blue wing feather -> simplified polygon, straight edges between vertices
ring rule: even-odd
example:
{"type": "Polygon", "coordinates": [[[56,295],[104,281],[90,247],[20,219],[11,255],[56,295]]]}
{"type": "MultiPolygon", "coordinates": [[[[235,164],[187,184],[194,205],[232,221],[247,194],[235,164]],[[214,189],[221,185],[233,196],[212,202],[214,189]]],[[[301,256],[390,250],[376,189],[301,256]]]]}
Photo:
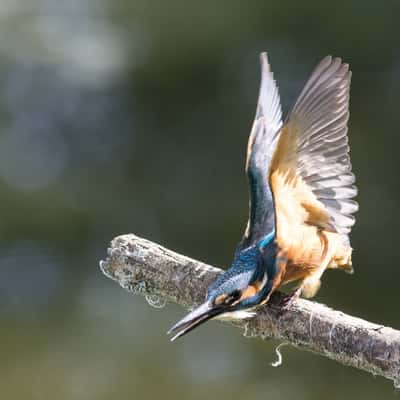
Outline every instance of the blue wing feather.
{"type": "Polygon", "coordinates": [[[262,72],[259,96],[257,110],[255,118],[248,142],[246,168],[249,184],[250,203],[249,206],[249,219],[246,231],[240,246],[242,248],[247,247],[261,240],[267,235],[273,231],[275,227],[275,216],[272,193],[269,184],[268,177],[270,165],[282,125],[282,114],[278,89],[269,65],[266,53],[261,53],[261,64],[262,72]]]}

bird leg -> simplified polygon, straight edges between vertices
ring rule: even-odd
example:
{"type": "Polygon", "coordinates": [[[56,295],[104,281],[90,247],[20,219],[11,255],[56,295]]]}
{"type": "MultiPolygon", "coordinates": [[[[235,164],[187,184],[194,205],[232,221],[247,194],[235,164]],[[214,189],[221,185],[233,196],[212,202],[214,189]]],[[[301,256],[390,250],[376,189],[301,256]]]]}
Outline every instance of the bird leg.
{"type": "Polygon", "coordinates": [[[301,296],[302,292],[302,288],[301,286],[297,288],[292,292],[284,295],[279,304],[280,310],[283,311],[290,309],[294,302],[301,296]]]}
{"type": "Polygon", "coordinates": [[[280,297],[279,302],[274,302],[268,303],[268,307],[271,307],[276,313],[278,317],[279,317],[292,307],[293,303],[299,298],[302,292],[302,290],[301,286],[300,286],[290,293],[284,294],[280,297]]]}

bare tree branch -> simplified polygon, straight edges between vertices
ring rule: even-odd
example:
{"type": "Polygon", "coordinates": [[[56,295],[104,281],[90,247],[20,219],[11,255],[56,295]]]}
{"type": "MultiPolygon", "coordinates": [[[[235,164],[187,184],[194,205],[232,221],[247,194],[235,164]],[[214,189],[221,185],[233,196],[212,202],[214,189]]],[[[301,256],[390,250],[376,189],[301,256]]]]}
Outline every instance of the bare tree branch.
{"type": "MultiPolygon", "coordinates": [[[[299,299],[285,313],[279,313],[279,303],[281,296],[278,292],[272,298],[269,306],[261,307],[256,317],[248,321],[236,321],[235,325],[244,329],[247,336],[265,339],[277,339],[288,343],[298,348],[309,350],[337,361],[343,364],[355,367],[393,380],[395,387],[400,387],[400,331],[379,325],[333,310],[322,304],[299,299]]],[[[144,294],[151,302],[158,298],[177,303],[190,308],[204,301],[207,286],[223,271],[169,250],[159,245],[131,234],[117,237],[112,241],[106,261],[100,261],[100,268],[106,276],[116,281],[124,288],[131,292],[144,294]]]]}

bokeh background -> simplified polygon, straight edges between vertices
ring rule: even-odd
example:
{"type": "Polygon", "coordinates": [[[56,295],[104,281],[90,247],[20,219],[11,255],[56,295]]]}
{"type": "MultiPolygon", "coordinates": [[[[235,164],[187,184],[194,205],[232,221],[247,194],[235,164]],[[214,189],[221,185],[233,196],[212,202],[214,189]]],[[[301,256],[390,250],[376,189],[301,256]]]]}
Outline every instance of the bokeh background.
{"type": "Polygon", "coordinates": [[[128,294],[100,273],[97,262],[104,257],[109,241],[118,234],[133,232],[183,253],[218,266],[228,266],[247,219],[247,184],[243,170],[247,137],[255,111],[259,80],[258,54],[265,49],[269,54],[286,111],[315,64],[326,54],[340,55],[353,69],[350,133],[353,166],[358,178],[360,210],[353,236],[355,275],[327,272],[317,300],[343,311],[387,325],[400,328],[399,300],[400,257],[398,251],[399,214],[400,76],[400,3],[396,1],[311,1],[265,0],[246,2],[235,0],[210,1],[88,0],[0,0],[0,381],[1,399],[173,399],[236,398],[259,399],[362,399],[393,398],[396,394],[391,382],[290,347],[283,348],[283,366],[273,369],[275,344],[246,339],[235,329],[213,321],[177,343],[170,344],[164,332],[184,311],[171,304],[159,311],[149,307],[142,297],[128,294]]]}

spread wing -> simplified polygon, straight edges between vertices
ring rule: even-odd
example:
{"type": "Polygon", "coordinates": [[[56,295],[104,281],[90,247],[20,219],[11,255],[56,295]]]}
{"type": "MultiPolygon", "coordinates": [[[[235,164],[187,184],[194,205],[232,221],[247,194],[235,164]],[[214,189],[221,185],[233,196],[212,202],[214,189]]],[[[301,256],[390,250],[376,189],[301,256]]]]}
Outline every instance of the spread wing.
{"type": "Polygon", "coordinates": [[[258,103],[256,114],[252,129],[249,138],[247,150],[246,171],[248,176],[250,197],[249,212],[249,219],[246,231],[239,247],[246,247],[260,240],[273,231],[275,222],[275,214],[273,204],[273,199],[268,180],[268,174],[272,158],[278,139],[282,123],[281,117],[282,115],[279,96],[278,89],[269,65],[266,53],[262,53],[260,57],[262,73],[258,103]]]}
{"type": "Polygon", "coordinates": [[[347,64],[343,64],[339,58],[326,57],[316,67],[297,100],[283,128],[274,154],[269,177],[276,206],[277,241],[286,243],[297,240],[304,240],[307,228],[314,227],[339,233],[346,238],[355,222],[354,214],[358,209],[358,205],[353,199],[356,195],[355,178],[351,170],[347,132],[347,124],[349,117],[349,94],[351,75],[347,64]]]}

